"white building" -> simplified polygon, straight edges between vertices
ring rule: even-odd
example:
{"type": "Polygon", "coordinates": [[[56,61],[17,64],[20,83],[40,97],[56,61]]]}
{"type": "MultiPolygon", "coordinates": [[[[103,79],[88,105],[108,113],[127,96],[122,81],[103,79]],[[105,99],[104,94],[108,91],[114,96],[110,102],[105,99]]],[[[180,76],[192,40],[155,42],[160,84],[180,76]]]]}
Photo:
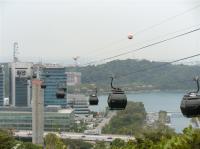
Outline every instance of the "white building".
{"type": "Polygon", "coordinates": [[[66,72],[67,78],[67,85],[72,86],[81,84],[81,73],[79,72],[66,72]]]}
{"type": "Polygon", "coordinates": [[[10,94],[11,104],[14,106],[31,106],[31,86],[30,79],[28,79],[32,76],[33,70],[32,72],[33,63],[21,62],[17,62],[13,63],[10,63],[10,94]]]}

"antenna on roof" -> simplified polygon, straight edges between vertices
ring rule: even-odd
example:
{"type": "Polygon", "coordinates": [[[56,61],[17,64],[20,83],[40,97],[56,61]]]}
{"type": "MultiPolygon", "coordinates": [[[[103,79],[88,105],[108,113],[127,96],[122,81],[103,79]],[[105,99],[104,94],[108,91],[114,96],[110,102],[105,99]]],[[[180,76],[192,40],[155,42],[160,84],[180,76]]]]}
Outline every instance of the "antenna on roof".
{"type": "Polygon", "coordinates": [[[19,54],[19,49],[18,42],[14,42],[13,45],[13,61],[15,62],[19,61],[18,60],[17,54],[19,54]]]}
{"type": "Polygon", "coordinates": [[[75,63],[75,67],[79,66],[78,65],[78,59],[81,57],[77,56],[75,57],[73,57],[74,63],[75,63]]]}

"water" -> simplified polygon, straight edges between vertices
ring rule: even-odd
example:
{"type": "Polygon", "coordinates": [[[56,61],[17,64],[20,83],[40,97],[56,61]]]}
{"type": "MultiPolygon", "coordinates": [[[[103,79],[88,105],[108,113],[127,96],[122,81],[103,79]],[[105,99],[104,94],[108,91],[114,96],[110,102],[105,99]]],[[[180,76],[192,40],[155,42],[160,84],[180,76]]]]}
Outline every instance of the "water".
{"type": "MultiPolygon", "coordinates": [[[[128,94],[127,95],[128,101],[140,102],[144,102],[143,103],[147,112],[158,112],[161,110],[167,111],[180,112],[180,103],[182,98],[184,94],[184,92],[175,92],[169,91],[171,92],[158,91],[160,92],[139,92],[128,94]]],[[[182,132],[183,128],[187,127],[190,123],[190,119],[183,117],[176,117],[172,118],[171,119],[171,127],[173,127],[174,128],[176,132],[182,132]]],[[[105,95],[101,96],[99,96],[99,105],[97,106],[90,107],[91,110],[96,111],[105,111],[105,109],[107,106],[107,96],[105,95]]]]}

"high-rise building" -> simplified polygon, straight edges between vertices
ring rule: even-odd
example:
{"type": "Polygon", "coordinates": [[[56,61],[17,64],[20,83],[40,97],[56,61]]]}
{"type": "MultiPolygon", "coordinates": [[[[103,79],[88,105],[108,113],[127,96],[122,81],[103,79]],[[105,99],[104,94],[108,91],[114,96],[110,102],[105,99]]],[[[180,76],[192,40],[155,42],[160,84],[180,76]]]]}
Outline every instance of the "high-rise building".
{"type": "Polygon", "coordinates": [[[41,80],[43,80],[46,86],[46,89],[44,91],[44,104],[45,106],[52,105],[58,105],[62,107],[66,107],[67,103],[67,97],[66,95],[64,99],[58,99],[56,96],[56,92],[57,92],[59,87],[61,86],[65,86],[66,88],[66,84],[67,78],[65,74],[65,67],[64,67],[57,65],[49,64],[48,66],[47,64],[42,66],[41,75],[41,80]]]}
{"type": "Polygon", "coordinates": [[[22,107],[31,106],[31,86],[29,78],[32,76],[32,69],[33,63],[29,63],[15,62],[16,63],[11,63],[10,68],[10,94],[11,104],[14,106],[18,106],[22,107]]]}
{"type": "Polygon", "coordinates": [[[4,100],[4,77],[3,68],[4,67],[0,66],[0,106],[3,106],[4,100]]]}

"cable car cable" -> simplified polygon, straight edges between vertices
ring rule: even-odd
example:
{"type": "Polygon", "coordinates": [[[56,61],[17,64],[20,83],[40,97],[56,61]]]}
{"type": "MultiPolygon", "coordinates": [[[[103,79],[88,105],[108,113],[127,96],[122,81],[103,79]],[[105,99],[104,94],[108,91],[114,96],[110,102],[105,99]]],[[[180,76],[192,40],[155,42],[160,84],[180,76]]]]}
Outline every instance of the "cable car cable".
{"type": "Polygon", "coordinates": [[[138,32],[136,32],[136,34],[139,33],[145,32],[145,31],[150,29],[155,28],[155,27],[167,22],[172,20],[187,13],[191,11],[200,7],[200,4],[197,5],[182,12],[174,16],[172,16],[168,18],[167,18],[164,20],[156,24],[150,26],[145,29],[142,30],[138,32]]]}
{"type": "MultiPolygon", "coordinates": [[[[164,35],[159,36],[152,39],[149,39],[142,42],[144,42],[151,41],[159,38],[168,36],[168,35],[172,34],[185,30],[195,27],[199,26],[200,24],[196,24],[198,25],[193,25],[189,27],[177,30],[173,32],[169,33],[168,33],[164,35]]],[[[95,61],[91,61],[88,63],[83,64],[83,66],[92,64],[93,63],[97,63],[95,62],[101,61],[101,60],[93,60],[95,61]]],[[[117,49],[114,50],[117,51],[118,51],[122,49],[128,48],[131,46],[130,45],[117,49]]],[[[102,60],[102,61],[104,60],[102,58],[102,60]]],[[[135,52],[137,52],[136,50],[135,52]]]]}
{"type": "Polygon", "coordinates": [[[200,56],[200,52],[199,54],[197,54],[190,56],[178,59],[170,62],[166,62],[163,64],[157,66],[153,66],[148,68],[141,69],[137,71],[132,72],[127,74],[124,74],[120,76],[115,76],[119,79],[120,79],[124,77],[128,77],[126,76],[131,75],[137,73],[143,72],[154,69],[157,69],[165,66],[171,64],[181,61],[189,59],[200,56]]]}
{"type": "MultiPolygon", "coordinates": [[[[172,20],[189,12],[200,7],[200,4],[197,5],[182,12],[173,16],[167,18],[163,20],[162,21],[155,24],[149,26],[141,30],[134,33],[134,36],[142,33],[153,28],[155,28],[155,27],[167,22],[172,20]]],[[[105,46],[101,48],[92,50],[93,51],[101,50],[102,51],[103,49],[107,49],[106,48],[111,46],[115,44],[125,40],[124,38],[116,41],[114,41],[109,44],[108,44],[105,46]]]]}
{"type": "MultiPolygon", "coordinates": [[[[109,94],[108,99],[108,105],[111,111],[112,110],[124,110],[127,104],[127,98],[124,92],[125,91],[123,91],[119,88],[113,87],[113,77],[111,77],[111,83],[112,93],[109,94]]],[[[181,61],[192,58],[199,56],[200,56],[200,53],[198,54],[186,57],[179,59],[169,62],[162,64],[158,66],[154,66],[147,69],[142,69],[138,71],[133,72],[130,74],[137,73],[147,71],[147,70],[160,68],[167,65],[181,61]]],[[[125,75],[116,77],[119,78],[117,79],[127,76],[127,74],[125,75]]],[[[199,90],[199,82],[198,85],[197,83],[198,87],[197,93],[199,90]]],[[[199,98],[200,100],[200,97],[198,97],[199,98]]],[[[200,106],[199,107],[200,109],[200,106]]],[[[199,112],[200,114],[200,111],[199,112]]]]}
{"type": "Polygon", "coordinates": [[[176,35],[162,40],[149,44],[136,49],[125,52],[109,57],[105,58],[95,61],[90,62],[85,65],[90,65],[97,62],[104,61],[119,57],[125,55],[129,54],[130,53],[140,51],[147,48],[163,43],[171,40],[176,39],[183,36],[196,32],[200,30],[200,27],[197,28],[189,31],[187,31],[187,32],[176,35]]]}

